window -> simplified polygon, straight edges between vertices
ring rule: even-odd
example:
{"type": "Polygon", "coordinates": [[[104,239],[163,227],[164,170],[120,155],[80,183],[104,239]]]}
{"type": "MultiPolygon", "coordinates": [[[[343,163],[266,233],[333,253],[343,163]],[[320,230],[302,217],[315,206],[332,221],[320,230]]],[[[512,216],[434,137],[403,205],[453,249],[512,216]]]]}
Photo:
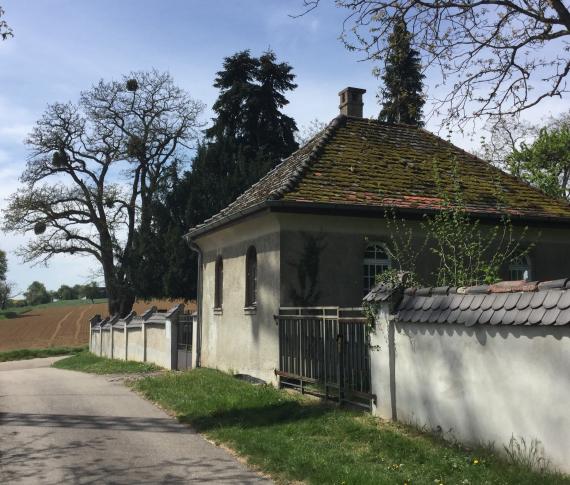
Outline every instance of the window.
{"type": "Polygon", "coordinates": [[[521,256],[513,260],[509,265],[509,279],[512,281],[525,280],[529,280],[531,276],[530,267],[530,261],[528,256],[521,256]]]}
{"type": "Polygon", "coordinates": [[[257,255],[256,250],[254,246],[250,246],[247,251],[246,256],[246,292],[245,307],[252,307],[256,306],[257,300],[256,289],[257,291],[257,255]]]}
{"type": "Polygon", "coordinates": [[[223,304],[223,260],[222,256],[218,256],[216,260],[215,267],[215,284],[214,293],[215,291],[214,300],[214,309],[221,309],[223,304]]]}
{"type": "Polygon", "coordinates": [[[364,277],[363,286],[364,294],[366,294],[374,287],[376,276],[377,275],[390,268],[390,260],[387,252],[384,246],[379,243],[371,243],[366,247],[363,264],[364,265],[363,272],[363,279],[364,277]]]}

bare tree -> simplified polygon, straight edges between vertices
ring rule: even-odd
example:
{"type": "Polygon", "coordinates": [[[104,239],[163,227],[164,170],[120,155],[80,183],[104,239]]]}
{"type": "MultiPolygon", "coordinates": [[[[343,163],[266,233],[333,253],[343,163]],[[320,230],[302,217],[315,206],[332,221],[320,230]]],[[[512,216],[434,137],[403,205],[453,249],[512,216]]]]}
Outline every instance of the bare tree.
{"type": "Polygon", "coordinates": [[[13,32],[12,30],[5,20],[2,19],[5,13],[4,9],[0,6],[0,38],[1,40],[5,40],[9,37],[13,37],[13,32]]]}
{"type": "Polygon", "coordinates": [[[109,313],[125,315],[131,310],[135,297],[132,287],[133,246],[136,231],[144,232],[151,229],[151,204],[161,182],[171,168],[184,160],[187,149],[193,148],[200,126],[198,119],[204,107],[175,85],[169,74],[154,71],[132,73],[119,82],[100,82],[91,89],[82,93],[78,104],[56,103],[49,106],[27,140],[31,152],[26,170],[21,177],[24,187],[10,197],[3,223],[4,230],[36,234],[25,247],[20,248],[19,253],[26,262],[46,262],[56,254],[82,254],[95,258],[101,266],[109,298],[109,313]]]}
{"type": "Polygon", "coordinates": [[[508,157],[522,146],[526,142],[532,141],[537,135],[540,128],[527,122],[521,120],[516,117],[511,118],[504,118],[495,122],[490,123],[486,126],[488,135],[481,137],[481,150],[476,154],[483,159],[504,170],[509,170],[506,161],[508,157]]]}
{"type": "MultiPolygon", "coordinates": [[[[483,116],[498,118],[519,113],[532,107],[549,97],[563,97],[570,88],[567,81],[570,70],[570,10],[561,0],[336,0],[335,4],[348,10],[343,26],[342,40],[349,49],[363,52],[366,59],[377,61],[385,59],[388,49],[387,40],[395,24],[403,17],[412,35],[412,44],[421,52],[424,67],[432,78],[437,72],[430,68],[438,68],[443,83],[447,86],[446,94],[435,102],[436,110],[448,120],[463,126],[468,120],[483,116]]],[[[302,15],[318,7],[322,0],[304,0],[305,11],[302,15]]]]}

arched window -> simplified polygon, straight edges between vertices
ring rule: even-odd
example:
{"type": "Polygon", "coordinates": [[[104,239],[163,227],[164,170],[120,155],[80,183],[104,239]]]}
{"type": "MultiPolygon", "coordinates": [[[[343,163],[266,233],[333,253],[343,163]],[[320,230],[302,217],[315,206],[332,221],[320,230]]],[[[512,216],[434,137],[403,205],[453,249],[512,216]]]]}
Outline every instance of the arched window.
{"type": "Polygon", "coordinates": [[[386,250],[385,246],[380,243],[373,242],[366,246],[363,263],[363,290],[365,295],[374,287],[375,283],[376,275],[390,268],[390,259],[386,250]]]}
{"type": "Polygon", "coordinates": [[[509,279],[512,281],[525,280],[529,280],[531,277],[531,268],[529,256],[521,256],[513,260],[509,265],[509,279]]]}
{"type": "Polygon", "coordinates": [[[223,260],[222,256],[218,256],[216,260],[215,267],[215,284],[214,307],[216,309],[221,309],[223,304],[223,260]]]}
{"type": "Polygon", "coordinates": [[[246,292],[245,307],[251,307],[256,306],[257,300],[257,296],[256,292],[257,288],[257,255],[256,250],[254,246],[250,246],[247,251],[246,256],[246,292]]]}

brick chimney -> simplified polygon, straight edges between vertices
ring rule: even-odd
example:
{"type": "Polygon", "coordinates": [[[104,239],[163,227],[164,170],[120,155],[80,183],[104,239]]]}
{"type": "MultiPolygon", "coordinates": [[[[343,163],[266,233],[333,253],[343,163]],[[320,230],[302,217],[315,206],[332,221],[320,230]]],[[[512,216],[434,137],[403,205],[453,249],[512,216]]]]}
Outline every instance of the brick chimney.
{"type": "Polygon", "coordinates": [[[347,116],[362,118],[363,116],[363,102],[362,97],[366,90],[364,89],[352,87],[348,87],[339,92],[340,103],[339,105],[340,113],[347,116]]]}

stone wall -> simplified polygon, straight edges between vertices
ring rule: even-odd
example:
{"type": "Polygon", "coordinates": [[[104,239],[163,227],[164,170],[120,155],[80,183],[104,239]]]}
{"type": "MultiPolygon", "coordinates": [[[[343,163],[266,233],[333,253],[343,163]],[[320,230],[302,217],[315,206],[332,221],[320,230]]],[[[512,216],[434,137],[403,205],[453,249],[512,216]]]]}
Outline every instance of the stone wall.
{"type": "MultiPolygon", "coordinates": [[[[393,297],[379,290],[375,296],[379,306],[374,330],[371,334],[371,359],[372,391],[378,398],[373,412],[378,416],[427,428],[449,439],[476,444],[493,443],[500,453],[513,437],[522,443],[521,438],[528,444],[538,439],[544,456],[557,468],[570,473],[570,414],[567,407],[570,402],[570,288],[561,280],[538,285],[530,283],[520,292],[493,293],[494,288],[478,287],[464,289],[463,294],[418,290],[413,294],[405,294],[400,303],[395,303],[393,297]]],[[[497,291],[510,290],[497,284],[497,291]]]]}
{"type": "Polygon", "coordinates": [[[165,313],[158,312],[153,307],[138,317],[134,311],[122,320],[117,317],[102,319],[98,315],[91,319],[90,324],[91,331],[90,342],[90,352],[103,357],[143,362],[149,362],[168,369],[176,367],[176,343],[178,319],[184,310],[184,305],[178,305],[165,313]]]}

